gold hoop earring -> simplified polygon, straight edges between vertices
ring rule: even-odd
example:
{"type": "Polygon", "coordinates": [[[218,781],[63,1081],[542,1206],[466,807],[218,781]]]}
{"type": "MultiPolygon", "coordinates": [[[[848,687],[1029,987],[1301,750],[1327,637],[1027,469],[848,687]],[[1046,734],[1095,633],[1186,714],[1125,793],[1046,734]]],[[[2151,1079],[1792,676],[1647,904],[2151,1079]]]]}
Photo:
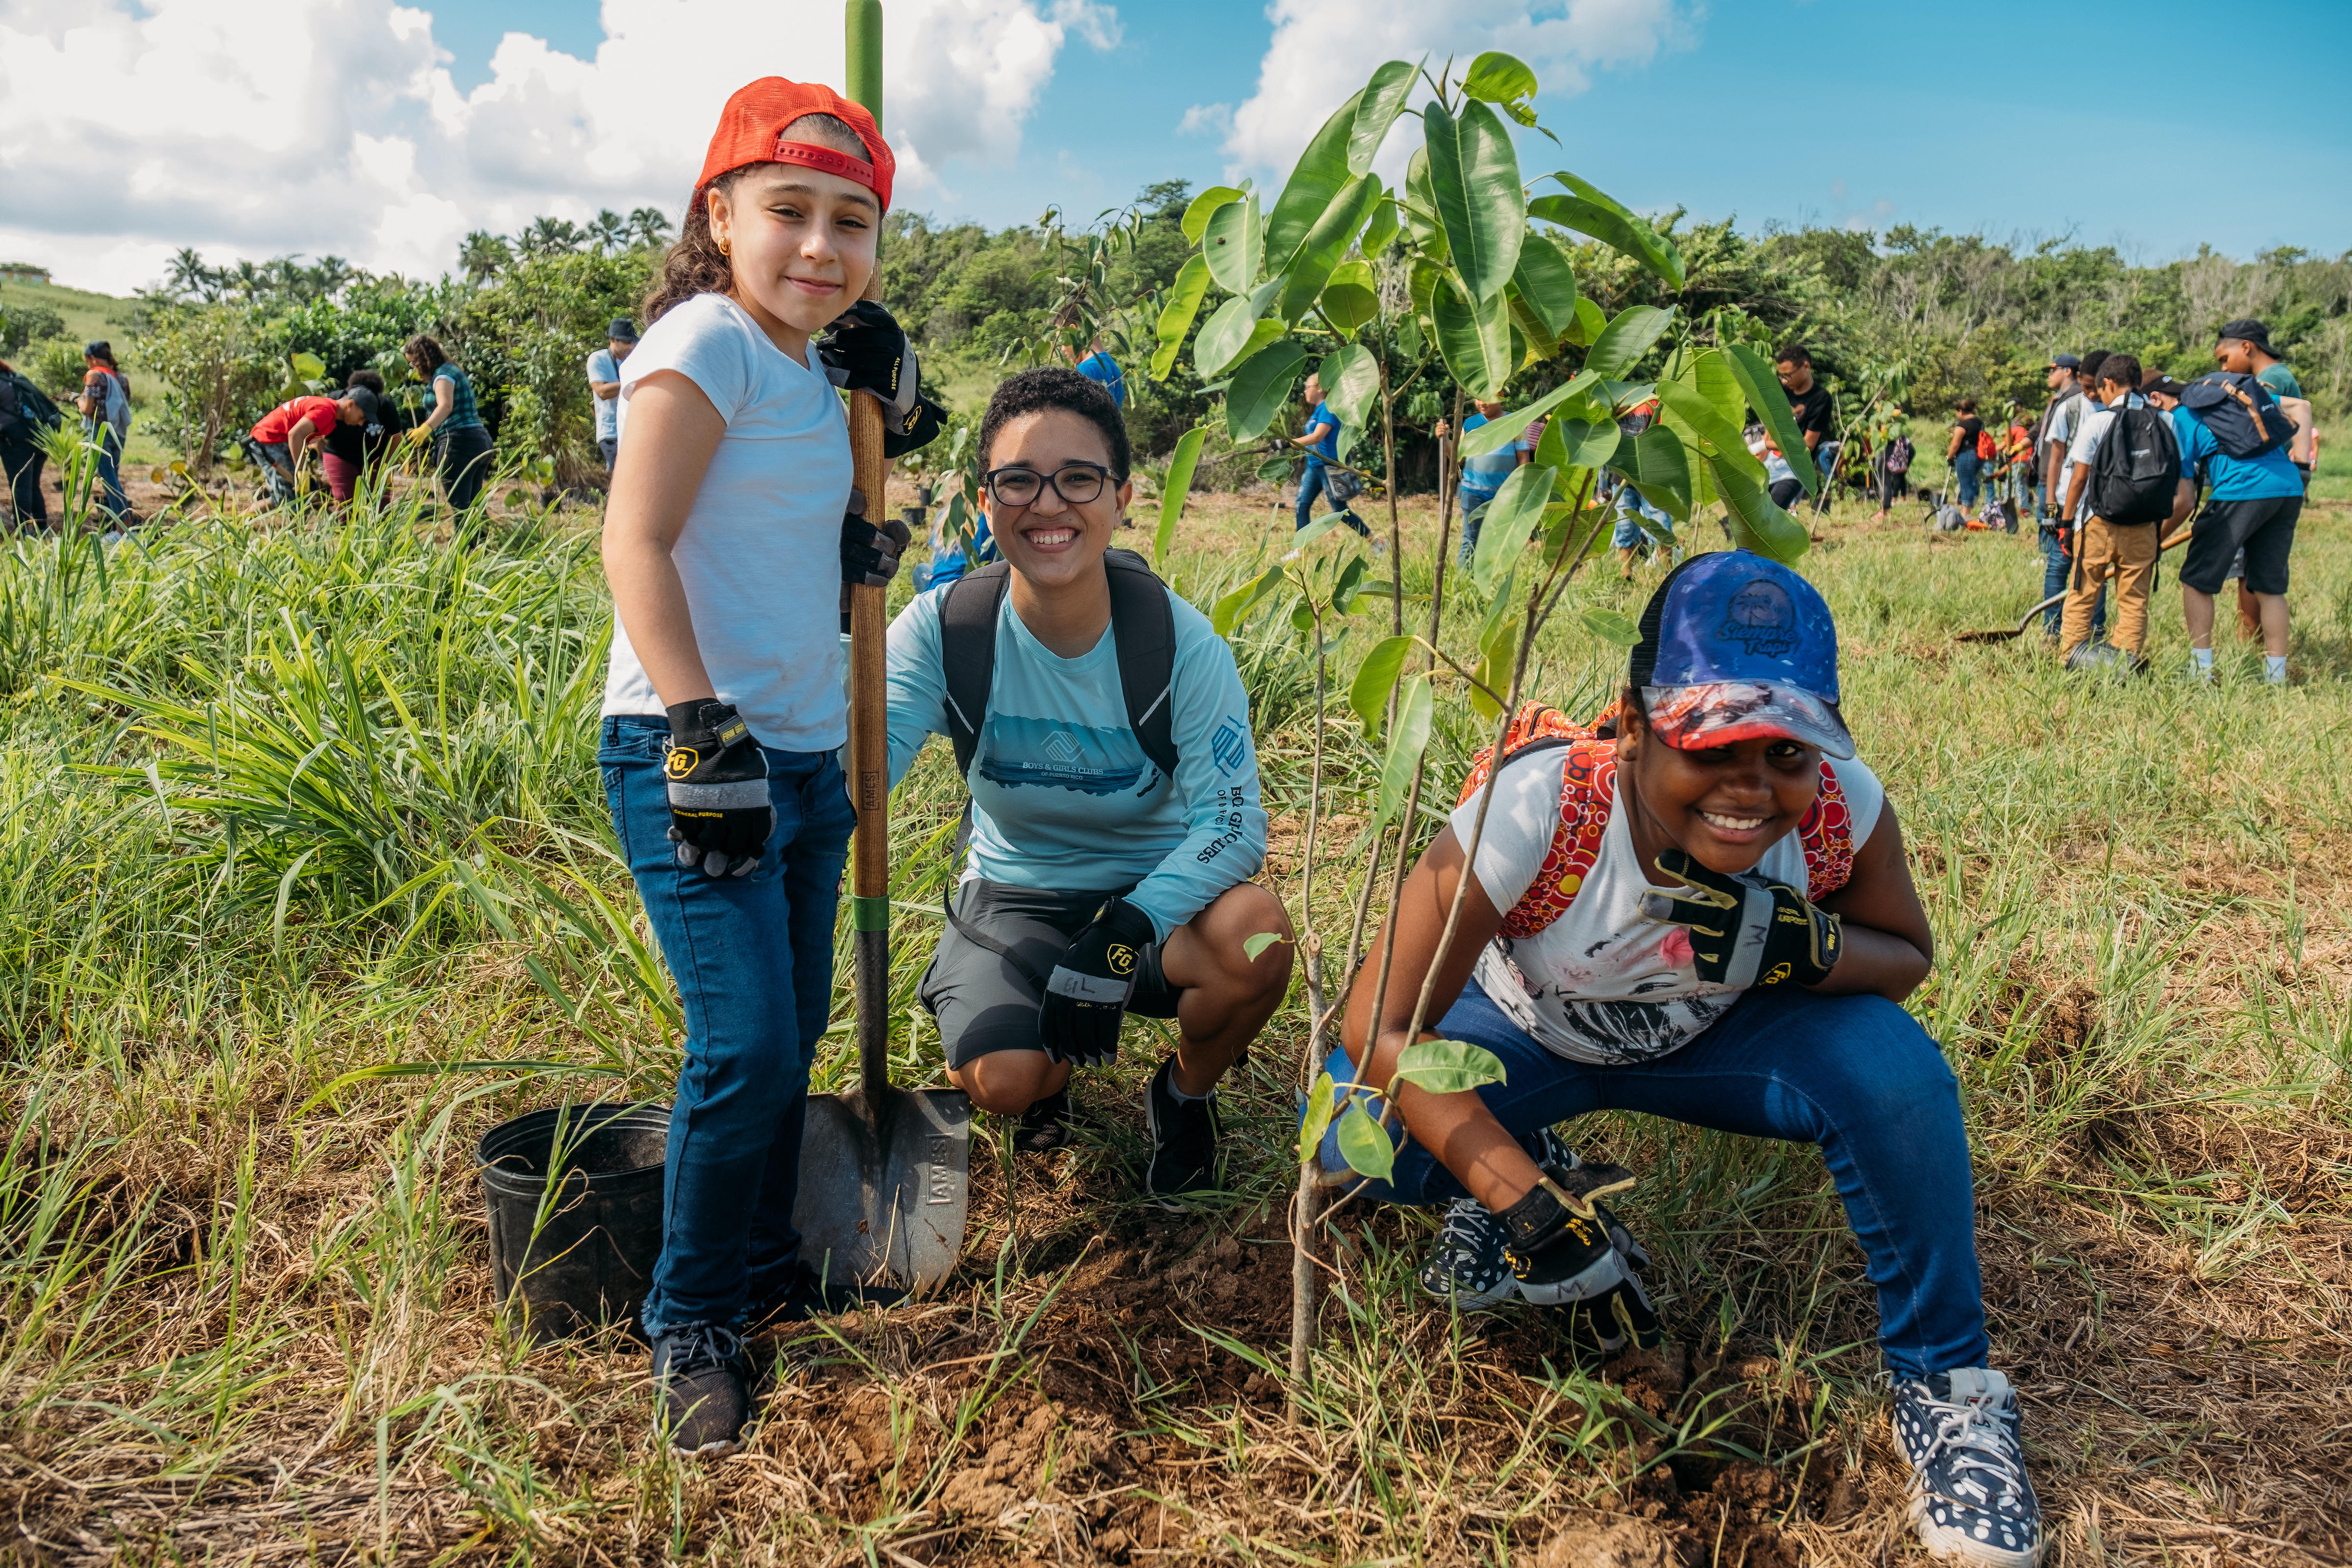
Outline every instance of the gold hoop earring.
{"type": "Polygon", "coordinates": [[[726,238],[722,237],[718,240],[718,249],[722,258],[730,257],[731,253],[730,243],[726,238]]]}

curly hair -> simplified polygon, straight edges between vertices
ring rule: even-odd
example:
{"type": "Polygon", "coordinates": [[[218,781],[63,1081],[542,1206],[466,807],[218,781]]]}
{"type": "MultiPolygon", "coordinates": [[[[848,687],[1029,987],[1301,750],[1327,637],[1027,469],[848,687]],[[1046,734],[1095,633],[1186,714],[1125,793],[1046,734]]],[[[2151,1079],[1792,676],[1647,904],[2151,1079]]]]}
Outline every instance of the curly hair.
{"type": "Polygon", "coordinates": [[[977,447],[982,469],[989,469],[993,443],[1007,422],[1027,415],[1052,410],[1068,411],[1097,426],[1106,439],[1114,478],[1121,483],[1129,479],[1132,459],[1131,446],[1120,411],[1107,388],[1071,367],[1047,365],[1021,371],[1002,383],[993,393],[980,426],[977,447]]]}
{"type": "MultiPolygon", "coordinates": [[[[709,226],[708,192],[729,192],[742,176],[774,164],[753,162],[720,174],[695,195],[681,222],[679,236],[665,255],[660,268],[640,305],[640,318],[649,326],[671,308],[700,293],[730,294],[736,287],[731,260],[721,251],[709,226]]],[[[869,155],[863,141],[847,122],[831,114],[813,113],[794,118],[785,130],[813,132],[811,139],[833,145],[836,150],[863,159],[869,155]]]]}

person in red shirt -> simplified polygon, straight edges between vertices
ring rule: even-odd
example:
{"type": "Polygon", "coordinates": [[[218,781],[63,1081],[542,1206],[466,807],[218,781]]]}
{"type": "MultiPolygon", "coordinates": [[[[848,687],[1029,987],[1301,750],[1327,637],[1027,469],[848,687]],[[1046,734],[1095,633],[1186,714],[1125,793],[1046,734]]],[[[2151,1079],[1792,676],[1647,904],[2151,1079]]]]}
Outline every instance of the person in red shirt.
{"type": "Polygon", "coordinates": [[[304,487],[305,458],[313,447],[323,447],[324,436],[337,424],[362,424],[364,414],[356,400],[305,395],[288,400],[265,415],[251,429],[250,440],[262,462],[272,501],[282,504],[294,500],[304,487]]]}

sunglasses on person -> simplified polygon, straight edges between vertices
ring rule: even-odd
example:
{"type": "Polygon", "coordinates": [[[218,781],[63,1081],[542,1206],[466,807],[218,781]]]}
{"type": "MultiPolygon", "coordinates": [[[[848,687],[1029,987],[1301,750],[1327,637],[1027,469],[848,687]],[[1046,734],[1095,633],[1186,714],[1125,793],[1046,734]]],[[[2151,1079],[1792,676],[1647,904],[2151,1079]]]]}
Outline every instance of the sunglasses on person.
{"type": "Polygon", "coordinates": [[[1024,509],[1036,501],[1048,484],[1066,505],[1083,505],[1099,499],[1110,479],[1110,470],[1099,464],[1072,463],[1047,476],[1026,468],[1009,465],[982,475],[982,482],[988,494],[1001,506],[1024,509]]]}

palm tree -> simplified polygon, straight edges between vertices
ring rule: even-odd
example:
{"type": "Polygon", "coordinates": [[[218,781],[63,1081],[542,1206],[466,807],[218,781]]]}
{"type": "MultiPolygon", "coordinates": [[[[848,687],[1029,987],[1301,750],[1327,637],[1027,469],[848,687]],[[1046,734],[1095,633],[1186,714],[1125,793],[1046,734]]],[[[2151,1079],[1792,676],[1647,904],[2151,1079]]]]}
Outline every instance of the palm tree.
{"type": "Polygon", "coordinates": [[[620,247],[626,237],[628,226],[627,221],[610,209],[602,209],[585,227],[590,240],[600,254],[608,253],[620,247]]]}
{"type": "Polygon", "coordinates": [[[183,247],[173,255],[167,272],[166,288],[173,296],[194,295],[208,300],[217,298],[221,288],[224,275],[207,267],[199,253],[192,247],[183,247]]]}
{"type": "Polygon", "coordinates": [[[487,231],[476,230],[467,235],[461,246],[459,264],[469,281],[478,286],[487,282],[513,262],[513,251],[507,239],[487,231]]]}
{"type": "Polygon", "coordinates": [[[673,226],[659,209],[652,206],[639,206],[630,214],[627,222],[631,237],[637,246],[647,248],[656,248],[663,245],[673,226]]]}
{"type": "Polygon", "coordinates": [[[362,275],[342,258],[329,255],[321,258],[310,270],[312,283],[320,296],[332,296],[346,285],[358,280],[362,275]]]}

